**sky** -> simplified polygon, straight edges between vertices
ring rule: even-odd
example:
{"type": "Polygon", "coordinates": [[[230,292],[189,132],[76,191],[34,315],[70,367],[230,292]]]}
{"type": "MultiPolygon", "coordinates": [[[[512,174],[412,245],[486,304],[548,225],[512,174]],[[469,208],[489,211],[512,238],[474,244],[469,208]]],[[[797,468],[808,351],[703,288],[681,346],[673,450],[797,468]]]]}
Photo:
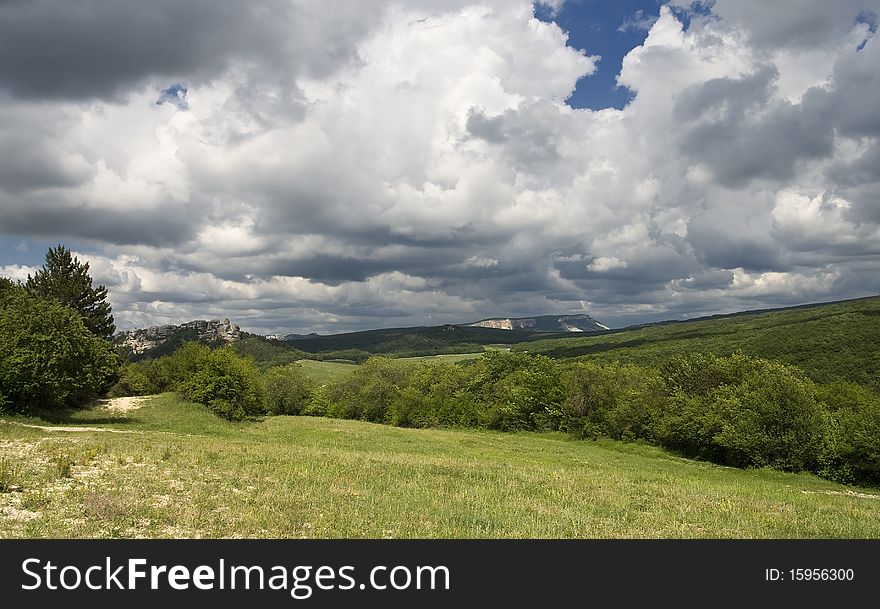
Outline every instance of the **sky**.
{"type": "Polygon", "coordinates": [[[0,0],[0,275],[23,279],[40,266],[47,247],[62,242],[89,263],[94,282],[106,285],[119,329],[227,317],[253,333],[340,332],[361,329],[471,321],[494,316],[587,313],[611,326],[880,294],[880,42],[876,35],[880,0],[719,0],[709,1],[479,0],[269,0],[257,4],[228,0],[82,0],[75,2],[0,0]]]}

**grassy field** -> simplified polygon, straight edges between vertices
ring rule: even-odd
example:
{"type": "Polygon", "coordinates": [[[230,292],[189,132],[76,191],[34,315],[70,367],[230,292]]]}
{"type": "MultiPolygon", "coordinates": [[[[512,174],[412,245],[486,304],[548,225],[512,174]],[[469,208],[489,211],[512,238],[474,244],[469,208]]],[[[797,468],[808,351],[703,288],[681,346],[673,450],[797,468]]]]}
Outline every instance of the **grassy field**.
{"type": "Polygon", "coordinates": [[[514,349],[564,358],[580,358],[598,362],[618,361],[648,365],[653,365],[677,355],[699,352],[729,355],[738,350],[746,354],[772,359],[799,366],[818,382],[823,383],[835,380],[849,380],[880,392],[880,296],[836,303],[765,312],[746,313],[700,320],[667,323],[603,334],[541,340],[515,345],[514,349]]]}
{"type": "Polygon", "coordinates": [[[880,537],[880,496],[875,492],[834,485],[814,477],[763,470],[742,471],[683,459],[651,447],[607,441],[572,441],[560,436],[440,430],[411,430],[351,421],[297,417],[271,417],[259,422],[233,424],[210,415],[204,407],[178,401],[172,394],[151,398],[140,408],[120,415],[100,408],[76,412],[56,421],[7,417],[0,424],[0,537],[432,537],[541,537],[586,538],[724,537],[731,538],[880,537]],[[47,426],[80,429],[76,432],[40,429],[47,426]]]}
{"type": "MultiPolygon", "coordinates": [[[[297,361],[311,378],[321,384],[331,381],[350,373],[357,368],[357,364],[341,362],[308,360],[303,359],[297,361]]],[[[399,358],[403,361],[417,362],[422,361],[435,361],[458,362],[472,360],[480,356],[483,352],[478,353],[460,354],[453,354],[399,358]]]]}
{"type": "Polygon", "coordinates": [[[357,365],[352,363],[325,361],[307,360],[298,360],[297,363],[301,365],[307,374],[314,380],[319,383],[323,383],[340,377],[350,373],[356,369],[357,365]]]}
{"type": "Polygon", "coordinates": [[[403,361],[412,361],[417,362],[421,361],[442,362],[448,362],[452,363],[472,360],[482,356],[485,352],[485,350],[480,352],[459,354],[449,354],[426,356],[420,356],[401,358],[397,358],[403,361]]]}

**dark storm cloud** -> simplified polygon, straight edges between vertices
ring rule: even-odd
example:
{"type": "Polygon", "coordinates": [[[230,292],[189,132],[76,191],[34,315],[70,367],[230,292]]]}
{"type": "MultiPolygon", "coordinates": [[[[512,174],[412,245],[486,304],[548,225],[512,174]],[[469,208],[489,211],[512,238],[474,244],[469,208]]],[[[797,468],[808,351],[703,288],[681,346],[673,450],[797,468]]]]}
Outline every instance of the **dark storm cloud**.
{"type": "Polygon", "coordinates": [[[835,0],[835,2],[806,0],[718,0],[713,5],[713,13],[721,17],[724,24],[745,31],[751,45],[758,49],[774,49],[785,48],[808,49],[826,44],[847,34],[858,20],[868,20],[870,8],[877,11],[880,4],[874,0],[835,0]]]}
{"type": "Polygon", "coordinates": [[[76,146],[65,140],[65,133],[74,123],[61,113],[46,116],[46,108],[22,106],[0,92],[0,169],[0,193],[19,195],[38,189],[62,189],[77,186],[90,179],[95,170],[77,153],[76,146]]]}
{"type": "Polygon", "coordinates": [[[115,210],[103,208],[99,209],[67,204],[61,201],[27,199],[26,202],[0,199],[0,232],[8,234],[32,235],[49,237],[66,236],[79,240],[92,240],[102,243],[122,245],[174,246],[192,237],[197,227],[184,209],[176,205],[141,211],[121,209],[115,210]]]}
{"type": "Polygon", "coordinates": [[[0,173],[0,191],[15,195],[38,189],[75,187],[92,177],[93,168],[82,161],[65,163],[65,159],[59,157],[57,148],[53,148],[49,142],[36,140],[24,132],[12,132],[8,131],[0,131],[0,173]]]}
{"type": "Polygon", "coordinates": [[[550,103],[546,101],[524,103],[514,110],[506,110],[502,115],[488,117],[482,109],[470,108],[465,128],[470,135],[494,144],[505,144],[505,152],[516,169],[534,171],[560,159],[558,148],[564,126],[560,123],[558,111],[550,103]]]}
{"type": "Polygon", "coordinates": [[[487,117],[483,110],[477,110],[472,108],[468,112],[468,117],[466,125],[468,132],[475,137],[481,138],[491,143],[499,144],[507,141],[510,138],[506,132],[504,122],[501,117],[487,117]]]}
{"type": "Polygon", "coordinates": [[[846,216],[856,222],[880,223],[880,207],[877,203],[880,192],[880,144],[877,139],[880,135],[880,80],[880,42],[875,35],[858,51],[842,58],[835,65],[832,78],[833,88],[807,92],[814,105],[823,109],[830,118],[830,122],[840,134],[855,138],[867,144],[862,153],[853,158],[832,162],[825,172],[830,184],[834,184],[853,204],[846,216]]]}
{"type": "Polygon", "coordinates": [[[765,224],[760,221],[757,225],[739,224],[735,227],[725,223],[725,218],[717,213],[704,213],[693,218],[689,224],[688,239],[694,250],[698,259],[704,264],[717,269],[727,269],[740,268],[758,272],[782,270],[779,261],[779,245],[768,236],[769,221],[765,224]]]}
{"type": "MultiPolygon", "coordinates": [[[[255,222],[260,234],[288,235],[293,234],[320,234],[342,239],[350,245],[380,247],[386,245],[395,245],[431,250],[442,250],[464,246],[475,248],[503,243],[510,237],[510,233],[492,225],[480,225],[464,221],[457,225],[449,219],[427,223],[411,224],[405,221],[393,221],[376,213],[376,207],[368,205],[372,196],[377,200],[376,204],[385,202],[380,194],[374,193],[375,185],[370,185],[359,192],[343,170],[338,175],[319,178],[313,175],[303,175],[300,179],[313,182],[302,184],[263,184],[254,186],[266,203],[260,208],[255,222]]],[[[356,173],[358,168],[352,168],[352,173],[356,173]]]]}
{"type": "Polygon", "coordinates": [[[734,277],[733,272],[728,270],[711,269],[697,272],[695,275],[678,282],[678,286],[690,290],[723,289],[728,287],[732,284],[734,277]]]}
{"type": "Polygon", "coordinates": [[[305,277],[329,286],[337,286],[350,282],[363,282],[372,277],[396,271],[408,275],[436,280],[441,287],[459,290],[462,283],[480,282],[473,285],[482,286],[484,280],[517,277],[531,286],[535,285],[535,276],[520,277],[531,266],[512,262],[483,266],[474,263],[469,249],[463,250],[460,243],[432,244],[401,242],[396,243],[388,237],[355,241],[342,239],[338,235],[298,256],[285,253],[283,245],[270,243],[265,254],[259,255],[205,257],[193,249],[191,259],[177,262],[177,269],[195,273],[208,272],[220,278],[235,281],[246,281],[248,277],[305,277]],[[328,253],[343,247],[355,253],[351,254],[328,253]]]}
{"type": "Polygon", "coordinates": [[[784,101],[769,101],[776,72],[772,69],[764,68],[754,74],[740,79],[714,79],[685,92],[676,106],[676,115],[684,124],[681,145],[682,152],[709,167],[718,182],[729,187],[743,186],[753,179],[787,180],[791,178],[799,161],[827,157],[833,153],[833,128],[821,103],[808,96],[803,103],[795,105],[784,101]]]}
{"type": "Polygon", "coordinates": [[[296,277],[308,277],[329,285],[336,285],[348,281],[363,281],[371,276],[400,268],[395,262],[373,260],[342,256],[337,256],[317,254],[304,259],[281,262],[271,265],[271,271],[273,275],[296,277]]]}
{"type": "Polygon", "coordinates": [[[880,182],[877,181],[854,188],[843,190],[852,203],[852,207],[845,212],[845,217],[850,220],[856,222],[862,222],[876,225],[880,225],[880,182]]]}
{"type": "Polygon", "coordinates": [[[729,120],[742,120],[746,112],[766,103],[772,92],[772,86],[779,74],[774,66],[763,66],[751,74],[738,79],[728,78],[719,78],[711,79],[697,86],[690,87],[681,94],[676,101],[674,112],[676,119],[689,122],[698,120],[708,113],[721,112],[729,120]]]}
{"type": "Polygon", "coordinates": [[[817,105],[824,106],[833,117],[835,126],[844,134],[857,137],[865,136],[880,137],[880,114],[877,110],[880,106],[880,42],[875,34],[858,52],[847,54],[835,64],[832,79],[834,89],[813,91],[817,105]]]}
{"type": "Polygon", "coordinates": [[[863,153],[849,163],[834,163],[827,170],[826,174],[829,179],[840,185],[850,187],[874,183],[880,181],[880,141],[872,145],[863,153]]]}
{"type": "Polygon", "coordinates": [[[867,296],[880,294],[880,259],[876,258],[872,261],[857,261],[847,266],[836,280],[833,287],[836,293],[840,293],[867,296]]]}
{"type": "Polygon", "coordinates": [[[76,0],[64,2],[34,0],[27,2],[7,2],[0,4],[0,87],[20,97],[43,99],[67,99],[118,98],[149,77],[185,77],[188,81],[203,82],[219,75],[235,60],[270,70],[275,68],[280,75],[292,68],[291,62],[308,73],[323,74],[354,57],[353,40],[365,31],[359,15],[344,9],[337,14],[339,35],[320,40],[322,24],[305,20],[294,3],[277,0],[255,3],[232,0],[149,0],[76,0]],[[323,53],[300,53],[317,40],[322,44],[323,53]]]}

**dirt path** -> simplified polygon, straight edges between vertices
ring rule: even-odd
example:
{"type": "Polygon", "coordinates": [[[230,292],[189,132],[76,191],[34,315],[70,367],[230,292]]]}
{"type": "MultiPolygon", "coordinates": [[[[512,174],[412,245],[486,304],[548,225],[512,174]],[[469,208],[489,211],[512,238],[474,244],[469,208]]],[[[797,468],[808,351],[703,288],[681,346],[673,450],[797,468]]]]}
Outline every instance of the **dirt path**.
{"type": "Polygon", "coordinates": [[[138,431],[120,430],[98,427],[81,426],[75,427],[44,426],[40,425],[28,424],[0,419],[0,423],[36,429],[51,432],[78,432],[82,433],[89,432],[101,432],[127,434],[143,434],[144,432],[138,431]]]}
{"type": "Polygon", "coordinates": [[[868,499],[880,499],[880,495],[868,494],[851,491],[838,491],[832,490],[816,491],[802,490],[802,493],[807,494],[841,495],[846,496],[868,499]]]}
{"type": "MultiPolygon", "coordinates": [[[[0,423],[4,423],[24,427],[37,429],[50,432],[67,432],[78,433],[99,432],[129,434],[144,434],[140,431],[111,429],[102,427],[80,426],[47,426],[8,421],[0,419],[0,423]]],[[[99,400],[95,403],[95,407],[115,413],[126,413],[140,408],[148,397],[146,396],[134,396],[130,397],[111,398],[99,400]]]]}

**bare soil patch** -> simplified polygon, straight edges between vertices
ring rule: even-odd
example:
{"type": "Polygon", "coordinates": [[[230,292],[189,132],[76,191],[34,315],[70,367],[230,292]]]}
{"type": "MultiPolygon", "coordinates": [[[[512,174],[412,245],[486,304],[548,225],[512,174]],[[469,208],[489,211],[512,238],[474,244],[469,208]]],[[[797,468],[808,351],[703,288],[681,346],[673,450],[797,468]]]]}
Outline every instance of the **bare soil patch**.
{"type": "Polygon", "coordinates": [[[111,412],[124,413],[140,408],[149,396],[131,396],[129,397],[121,397],[98,400],[95,405],[111,412]]]}

